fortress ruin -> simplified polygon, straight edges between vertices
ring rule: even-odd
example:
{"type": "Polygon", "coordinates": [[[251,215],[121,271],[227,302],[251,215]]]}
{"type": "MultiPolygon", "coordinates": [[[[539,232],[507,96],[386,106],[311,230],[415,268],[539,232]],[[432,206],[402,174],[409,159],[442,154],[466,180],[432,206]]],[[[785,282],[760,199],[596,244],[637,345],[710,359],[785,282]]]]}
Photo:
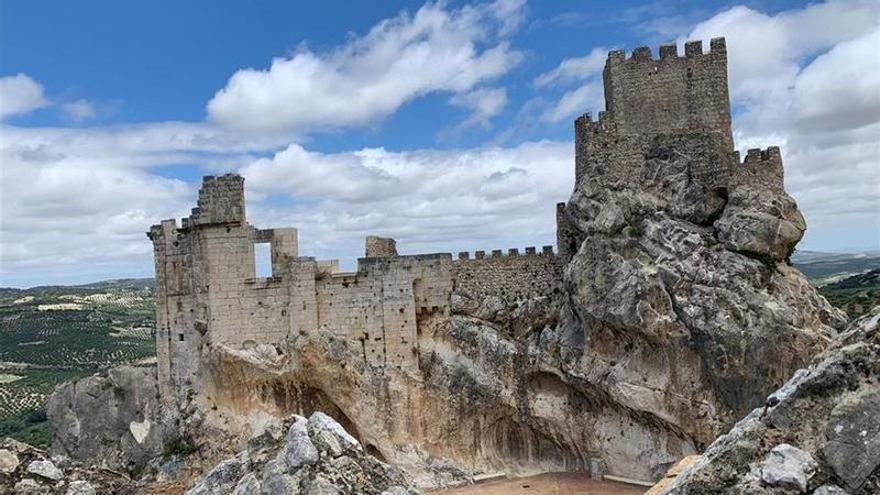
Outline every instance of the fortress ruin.
{"type": "Polygon", "coordinates": [[[366,363],[376,368],[392,366],[407,372],[418,372],[418,336],[426,320],[449,319],[452,292],[463,291],[477,297],[495,295],[519,299],[552,293],[561,279],[559,263],[552,247],[501,250],[458,253],[456,259],[449,253],[398,255],[394,239],[367,236],[364,257],[359,259],[356,272],[340,272],[338,260],[320,260],[299,254],[296,228],[258,229],[248,224],[245,212],[244,181],[239,175],[229,174],[219,177],[205,176],[196,208],[179,225],[172,219],[153,226],[148,234],[154,244],[157,290],[157,356],[162,396],[169,397],[191,386],[196,370],[195,359],[204,343],[221,344],[234,349],[251,348],[259,344],[283,346],[297,335],[325,329],[360,349],[366,363]],[[256,278],[255,243],[268,243],[271,247],[271,277],[256,278]]]}
{"type": "MultiPolygon", "coordinates": [[[[157,350],[160,393],[168,401],[192,389],[198,369],[197,357],[205,344],[220,344],[236,350],[267,344],[282,348],[294,338],[324,329],[349,342],[375,371],[391,367],[413,374],[419,373],[419,338],[425,326],[447,322],[453,313],[452,297],[459,292],[475,297],[498,296],[510,301],[558,294],[563,278],[563,267],[581,246],[564,202],[557,206],[557,252],[550,246],[490,252],[398,255],[394,239],[369,236],[355,273],[340,272],[337,260],[322,260],[300,254],[296,228],[258,229],[247,223],[243,177],[231,174],[204,177],[196,209],[179,223],[166,219],[147,232],[154,245],[157,293],[157,350]],[[271,247],[271,277],[256,278],[254,243],[268,243],[271,247]]],[[[577,185],[594,177],[630,182],[642,175],[646,154],[662,140],[692,141],[696,157],[687,178],[723,198],[738,183],[782,192],[782,164],[779,149],[749,150],[743,163],[733,148],[727,77],[727,56],[724,38],[715,38],[705,54],[701,42],[688,42],[681,56],[674,45],[663,45],[655,59],[648,47],[636,48],[628,58],[622,50],[609,52],[604,72],[606,110],[594,121],[589,112],[575,121],[575,181],[577,185]]]]}

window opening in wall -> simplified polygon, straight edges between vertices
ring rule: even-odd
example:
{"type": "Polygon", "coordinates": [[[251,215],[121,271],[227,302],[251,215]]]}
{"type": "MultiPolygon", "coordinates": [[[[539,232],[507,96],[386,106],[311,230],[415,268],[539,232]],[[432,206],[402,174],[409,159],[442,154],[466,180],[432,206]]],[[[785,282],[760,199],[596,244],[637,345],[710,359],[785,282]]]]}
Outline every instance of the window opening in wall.
{"type": "Polygon", "coordinates": [[[271,257],[271,247],[269,243],[254,243],[255,264],[256,276],[258,278],[266,278],[272,276],[271,257]]]}
{"type": "Polygon", "coordinates": [[[185,341],[184,340],[184,334],[180,333],[179,335],[178,333],[178,340],[181,342],[185,341]]]}

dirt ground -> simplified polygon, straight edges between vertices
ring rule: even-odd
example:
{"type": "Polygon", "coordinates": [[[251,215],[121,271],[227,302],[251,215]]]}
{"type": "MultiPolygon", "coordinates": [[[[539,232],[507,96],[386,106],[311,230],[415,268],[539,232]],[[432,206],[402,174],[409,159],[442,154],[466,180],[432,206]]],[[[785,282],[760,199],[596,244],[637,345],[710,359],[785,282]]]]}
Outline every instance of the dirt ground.
{"type": "Polygon", "coordinates": [[[535,476],[495,481],[462,487],[431,492],[431,495],[642,495],[648,488],[609,481],[598,482],[591,479],[587,474],[571,473],[545,473],[535,476]]]}

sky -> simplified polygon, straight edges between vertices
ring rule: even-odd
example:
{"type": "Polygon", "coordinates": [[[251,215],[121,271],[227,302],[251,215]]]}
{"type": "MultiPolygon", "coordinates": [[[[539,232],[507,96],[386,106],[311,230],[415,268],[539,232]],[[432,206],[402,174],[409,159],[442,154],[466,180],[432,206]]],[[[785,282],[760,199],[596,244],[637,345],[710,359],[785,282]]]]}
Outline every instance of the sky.
{"type": "Polygon", "coordinates": [[[248,217],[257,228],[298,227],[301,255],[340,259],[349,268],[362,252],[366,234],[396,237],[400,253],[475,251],[555,243],[555,204],[571,196],[574,175],[573,120],[580,114],[604,109],[601,73],[608,50],[666,43],[726,36],[736,149],[779,145],[783,153],[787,188],[807,218],[808,231],[798,249],[841,252],[880,250],[880,0],[706,2],[702,1],[600,1],[370,2],[94,1],[0,0],[0,286],[86,283],[102,279],[153,276],[152,245],[143,233],[162,219],[185,217],[195,202],[202,175],[236,172],[245,176],[248,217]]]}

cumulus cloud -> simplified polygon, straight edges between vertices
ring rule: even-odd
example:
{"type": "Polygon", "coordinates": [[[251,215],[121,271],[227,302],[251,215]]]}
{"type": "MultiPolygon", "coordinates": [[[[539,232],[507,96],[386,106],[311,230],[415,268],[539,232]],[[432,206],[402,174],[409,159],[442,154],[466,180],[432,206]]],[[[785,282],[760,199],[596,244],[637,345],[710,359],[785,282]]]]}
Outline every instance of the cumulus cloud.
{"type": "Polygon", "coordinates": [[[537,88],[541,88],[554,83],[576,81],[580,81],[594,78],[602,73],[609,48],[603,47],[597,47],[592,49],[588,55],[582,57],[566,58],[554,69],[542,74],[535,78],[534,83],[537,88]]]}
{"type": "Polygon", "coordinates": [[[522,56],[504,38],[520,23],[523,1],[500,0],[495,3],[447,10],[444,3],[428,3],[411,16],[405,12],[377,24],[364,36],[350,40],[346,45],[326,53],[317,53],[302,45],[292,57],[274,59],[268,69],[248,69],[237,71],[207,105],[208,119],[231,128],[246,131],[267,133],[367,125],[388,116],[408,101],[431,92],[467,93],[480,84],[498,78],[519,62],[522,56]]]}
{"type": "Polygon", "coordinates": [[[246,140],[236,134],[204,124],[163,123],[93,128],[24,128],[0,125],[0,285],[82,282],[124,276],[152,276],[150,263],[151,247],[143,234],[148,226],[164,218],[181,217],[191,207],[197,188],[194,184],[163,176],[164,166],[192,167],[192,177],[218,170],[228,171],[254,160],[253,153],[276,149],[283,141],[263,139],[246,140]]]}
{"type": "Polygon", "coordinates": [[[587,111],[602,108],[604,103],[604,89],[601,81],[591,81],[586,83],[574,90],[566,92],[556,103],[543,114],[542,119],[551,122],[560,122],[587,111]]]}
{"type": "Polygon", "coordinates": [[[735,139],[740,149],[781,145],[785,162],[787,188],[800,203],[810,226],[803,246],[817,248],[842,249],[841,239],[847,239],[850,247],[880,247],[880,140],[880,59],[877,54],[880,41],[877,20],[880,16],[880,4],[872,1],[842,0],[822,3],[769,15],[741,6],[729,9],[697,25],[684,39],[703,39],[723,35],[727,38],[731,94],[735,110],[734,121],[735,139]]]}
{"type": "Polygon", "coordinates": [[[97,115],[93,105],[88,100],[80,99],[75,101],[62,104],[62,110],[69,119],[77,123],[94,118],[97,115]]]}
{"type": "Polygon", "coordinates": [[[601,76],[609,48],[597,47],[584,57],[566,58],[555,68],[536,77],[533,83],[539,89],[554,85],[562,85],[577,82],[580,86],[572,90],[566,91],[553,105],[546,109],[541,118],[545,121],[554,122],[560,122],[573,117],[588,110],[597,110],[603,106],[604,98],[604,91],[601,76]]]}
{"type": "Polygon", "coordinates": [[[21,73],[14,76],[0,77],[0,119],[4,119],[10,116],[27,113],[45,106],[50,102],[45,98],[43,86],[25,74],[21,73]]]}
{"type": "Polygon", "coordinates": [[[470,92],[457,94],[450,99],[450,103],[454,105],[469,109],[472,113],[465,121],[460,124],[459,128],[464,128],[478,125],[484,128],[490,128],[490,119],[503,110],[507,103],[507,91],[503,88],[480,88],[470,92]]]}
{"type": "Polygon", "coordinates": [[[329,154],[308,151],[295,144],[269,158],[257,160],[241,169],[250,198],[249,213],[258,224],[271,226],[294,225],[300,227],[301,251],[308,255],[340,257],[350,260],[361,254],[363,237],[369,233],[398,237],[400,250],[411,253],[521,247],[527,244],[553,244],[555,237],[554,204],[567,199],[573,187],[573,155],[571,143],[543,142],[524,143],[513,147],[442,151],[431,150],[392,152],[381,148],[329,154]]]}

